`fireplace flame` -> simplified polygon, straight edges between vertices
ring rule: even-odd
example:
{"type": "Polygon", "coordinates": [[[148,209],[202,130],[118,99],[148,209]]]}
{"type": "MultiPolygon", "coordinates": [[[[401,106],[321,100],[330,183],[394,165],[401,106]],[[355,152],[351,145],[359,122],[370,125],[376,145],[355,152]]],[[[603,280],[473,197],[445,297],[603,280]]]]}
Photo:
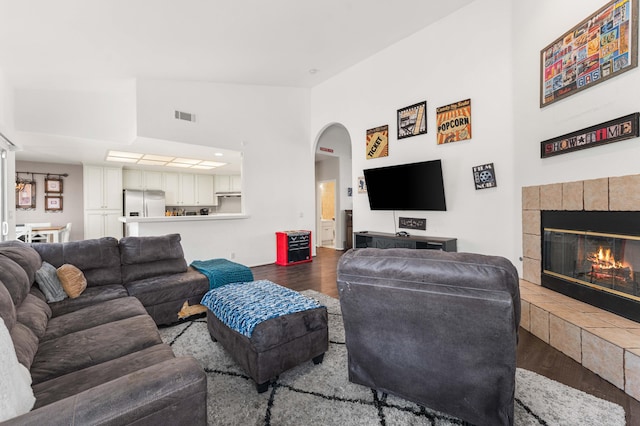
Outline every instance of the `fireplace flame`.
{"type": "Polygon", "coordinates": [[[587,256],[587,260],[592,263],[592,271],[596,273],[604,273],[612,276],[618,279],[625,279],[629,278],[633,279],[633,272],[628,264],[616,260],[611,252],[610,248],[604,249],[601,245],[596,252],[591,253],[587,256]]]}

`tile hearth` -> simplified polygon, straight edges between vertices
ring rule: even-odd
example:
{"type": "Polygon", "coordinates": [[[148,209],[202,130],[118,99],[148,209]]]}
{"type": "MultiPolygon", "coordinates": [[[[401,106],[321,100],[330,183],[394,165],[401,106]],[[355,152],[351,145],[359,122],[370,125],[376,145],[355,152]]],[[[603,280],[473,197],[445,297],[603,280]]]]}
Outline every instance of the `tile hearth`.
{"type": "Polygon", "coordinates": [[[523,278],[520,283],[522,306],[522,327],[536,336],[618,387],[634,398],[640,400],[640,324],[548,289],[541,286],[541,243],[540,210],[631,211],[640,211],[640,175],[627,176],[527,187],[522,190],[523,243],[523,278]]]}

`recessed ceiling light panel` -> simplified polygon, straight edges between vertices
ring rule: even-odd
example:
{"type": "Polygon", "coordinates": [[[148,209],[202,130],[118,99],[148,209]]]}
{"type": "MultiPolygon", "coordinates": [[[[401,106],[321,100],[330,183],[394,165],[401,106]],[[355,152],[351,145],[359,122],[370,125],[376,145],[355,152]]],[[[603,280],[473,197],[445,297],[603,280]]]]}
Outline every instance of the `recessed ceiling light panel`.
{"type": "Polygon", "coordinates": [[[141,165],[145,165],[162,166],[166,165],[168,163],[165,161],[159,161],[142,159],[140,160],[138,160],[137,164],[141,165]]]}
{"type": "Polygon", "coordinates": [[[227,163],[222,162],[206,161],[202,161],[199,165],[211,167],[220,167],[226,165],[227,163]]]}
{"type": "MultiPolygon", "coordinates": [[[[133,163],[141,165],[160,166],[164,166],[178,168],[190,168],[203,170],[207,170],[225,165],[228,163],[197,159],[193,158],[174,157],[154,154],[146,154],[121,151],[109,151],[106,160],[125,163],[133,163]]],[[[223,153],[215,153],[216,156],[223,153]]]]}
{"type": "Polygon", "coordinates": [[[166,156],[150,154],[145,154],[142,158],[145,160],[159,161],[166,162],[172,161],[175,157],[166,156]]]}
{"type": "Polygon", "coordinates": [[[129,158],[138,159],[140,158],[144,155],[140,153],[128,152],[110,150],[107,154],[108,157],[118,157],[129,158]]]}
{"type": "Polygon", "coordinates": [[[173,162],[178,163],[189,164],[193,165],[197,164],[201,162],[201,160],[185,158],[177,158],[173,159],[173,162]]]}
{"type": "Polygon", "coordinates": [[[106,159],[106,161],[118,162],[127,163],[136,163],[138,160],[134,158],[117,157],[109,156],[106,159]]]}

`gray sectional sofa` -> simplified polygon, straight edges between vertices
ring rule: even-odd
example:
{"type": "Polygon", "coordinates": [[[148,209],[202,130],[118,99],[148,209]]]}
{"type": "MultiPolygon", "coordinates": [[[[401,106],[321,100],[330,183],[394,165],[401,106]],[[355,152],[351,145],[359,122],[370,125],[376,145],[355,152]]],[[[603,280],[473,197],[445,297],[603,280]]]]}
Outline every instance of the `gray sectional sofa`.
{"type": "Polygon", "coordinates": [[[29,369],[36,401],[32,411],[5,422],[12,424],[206,424],[206,375],[193,357],[176,357],[170,347],[161,341],[157,326],[177,321],[177,314],[185,300],[197,304],[209,287],[207,277],[187,267],[180,243],[180,236],[175,234],[160,237],[127,237],[118,241],[112,238],[50,244],[27,244],[16,241],[0,243],[0,316],[4,321],[13,342],[18,361],[29,369]],[[76,298],[47,303],[46,298],[35,282],[36,273],[41,267],[44,260],[57,268],[63,264],[72,264],[81,270],[87,282],[87,288],[76,298]]]}

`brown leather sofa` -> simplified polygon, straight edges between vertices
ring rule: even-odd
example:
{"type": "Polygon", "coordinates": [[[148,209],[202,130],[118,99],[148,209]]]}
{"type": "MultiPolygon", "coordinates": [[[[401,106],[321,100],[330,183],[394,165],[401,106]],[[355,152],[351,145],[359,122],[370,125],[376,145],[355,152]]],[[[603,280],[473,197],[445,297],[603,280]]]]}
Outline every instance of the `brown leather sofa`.
{"type": "Polygon", "coordinates": [[[15,241],[0,243],[0,314],[9,332],[19,362],[30,371],[36,406],[29,412],[9,420],[5,424],[45,425],[90,424],[207,424],[206,396],[207,390],[206,375],[200,364],[193,357],[176,357],[170,347],[162,342],[156,324],[176,321],[179,307],[186,299],[199,301],[208,288],[208,279],[186,268],[178,235],[117,240],[110,238],[55,244],[27,244],[15,241]],[[35,281],[36,272],[42,267],[43,259],[57,267],[64,263],[73,264],[83,271],[88,287],[76,298],[49,303],[35,281]]]}
{"type": "Polygon", "coordinates": [[[367,248],[351,250],[343,255],[338,266],[338,288],[344,323],[350,381],[385,393],[392,394],[478,425],[513,425],[517,338],[520,315],[519,279],[515,267],[505,258],[475,254],[424,250],[367,248]]]}

